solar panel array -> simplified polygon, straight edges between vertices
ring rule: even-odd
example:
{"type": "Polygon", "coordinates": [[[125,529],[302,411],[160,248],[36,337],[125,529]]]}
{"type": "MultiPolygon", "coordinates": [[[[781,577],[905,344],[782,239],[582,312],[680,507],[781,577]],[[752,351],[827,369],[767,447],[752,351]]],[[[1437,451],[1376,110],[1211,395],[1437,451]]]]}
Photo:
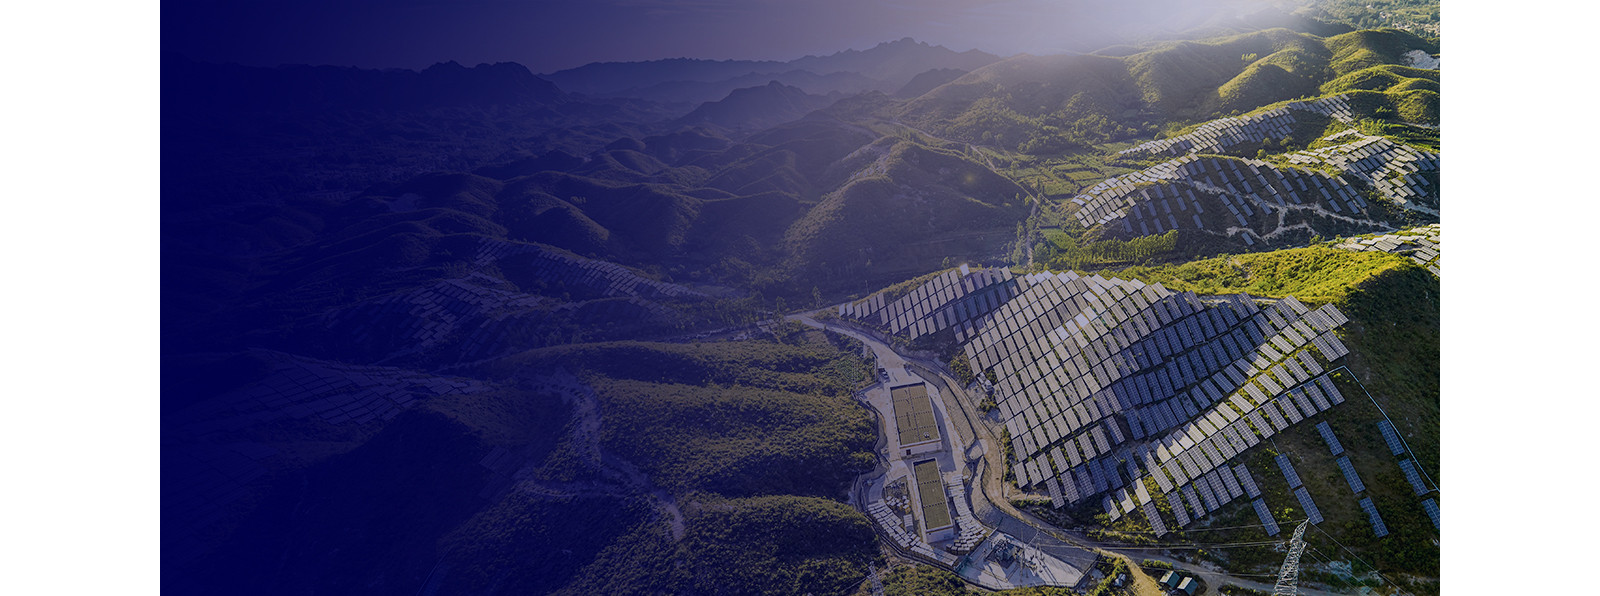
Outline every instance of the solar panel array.
{"type": "Polygon", "coordinates": [[[1381,538],[1387,535],[1388,531],[1384,523],[1370,497],[1368,498],[1362,498],[1359,503],[1361,507],[1367,514],[1374,531],[1376,537],[1381,538]]]}
{"type": "Polygon", "coordinates": [[[1280,530],[1263,499],[1257,498],[1252,503],[1253,507],[1265,530],[1268,536],[1274,536],[1278,534],[1280,530]]]}
{"type": "Polygon", "coordinates": [[[1157,234],[1174,229],[1204,229],[1227,235],[1241,235],[1247,246],[1255,243],[1248,231],[1277,223],[1279,215],[1293,211],[1318,211],[1343,218],[1353,218],[1374,226],[1383,225],[1368,215],[1369,206],[1359,188],[1346,179],[1317,170],[1283,167],[1262,161],[1227,157],[1201,157],[1189,155],[1103,181],[1075,196],[1071,201],[1080,207],[1072,214],[1082,226],[1107,225],[1114,234],[1129,237],[1157,234]]]}
{"type": "Polygon", "coordinates": [[[1351,141],[1315,149],[1286,154],[1287,162],[1319,168],[1329,168],[1359,180],[1392,202],[1436,214],[1438,203],[1437,187],[1429,183],[1422,172],[1438,172],[1440,168],[1439,155],[1395,142],[1383,137],[1362,135],[1351,128],[1321,140],[1330,141],[1349,137],[1351,141]]]}
{"type": "MultiPolygon", "coordinates": [[[[1101,506],[1112,520],[1153,503],[1144,485],[1146,476],[1167,495],[1181,526],[1259,488],[1251,478],[1244,482],[1227,463],[1277,429],[1261,424],[1263,409],[1272,417],[1280,401],[1309,416],[1336,402],[1318,401],[1298,387],[1286,394],[1290,385],[1325,381],[1309,371],[1322,370],[1313,341],[1348,320],[1332,304],[1313,310],[1291,297],[1262,305],[1245,295],[1225,296],[1203,303],[1192,293],[1173,293],[1160,285],[1064,272],[1036,274],[1000,280],[1015,291],[994,294],[1002,300],[956,335],[974,370],[994,373],[995,398],[1016,459],[1012,466],[1019,487],[1047,490],[1053,506],[1062,507],[1101,495],[1101,506]]],[[[947,272],[876,312],[872,298],[840,308],[849,317],[883,317],[897,307],[902,324],[913,327],[964,299],[954,284],[963,282],[958,272],[947,272]]]]}
{"type": "Polygon", "coordinates": [[[1438,275],[1441,249],[1439,237],[1441,224],[1432,224],[1383,235],[1351,238],[1335,246],[1335,248],[1354,251],[1369,251],[1408,254],[1414,262],[1438,275]]]}
{"type": "Polygon", "coordinates": [[[1347,122],[1353,118],[1345,95],[1295,102],[1259,113],[1208,121],[1200,125],[1195,131],[1175,137],[1148,142],[1120,151],[1118,155],[1140,153],[1168,153],[1179,155],[1190,153],[1218,153],[1241,144],[1258,142],[1265,138],[1278,139],[1292,135],[1296,111],[1313,112],[1347,122]]]}
{"type": "Polygon", "coordinates": [[[1319,510],[1306,489],[1302,486],[1294,489],[1294,492],[1303,510],[1312,524],[1320,524],[1323,520],[1319,510]]]}
{"type": "Polygon", "coordinates": [[[1328,422],[1325,421],[1317,423],[1316,428],[1324,441],[1328,446],[1332,455],[1337,456],[1343,453],[1344,449],[1333,432],[1328,422]]]}
{"type": "MultiPolygon", "coordinates": [[[[1157,486],[1173,486],[1209,471],[1259,440],[1247,421],[1219,398],[1239,387],[1239,380],[1265,375],[1267,365],[1291,355],[1268,348],[1259,353],[1246,351],[1248,346],[1265,344],[1267,335],[1293,350],[1306,342],[1291,326],[1309,330],[1332,321],[1327,307],[1313,312],[1291,298],[1264,310],[1238,297],[1213,308],[1200,309],[1191,295],[1164,295],[1153,285],[1126,292],[1117,285],[1069,274],[1022,277],[1026,289],[1015,300],[996,311],[995,322],[1009,321],[1013,305],[1036,304],[1032,309],[1018,311],[1045,325],[1002,326],[1013,338],[986,331],[966,346],[970,359],[981,367],[995,366],[1000,372],[1000,405],[1017,454],[1028,463],[1018,475],[1022,487],[1041,482],[1053,472],[1075,487],[1078,499],[1123,485],[1117,462],[1128,462],[1130,478],[1144,466],[1146,474],[1155,469],[1157,486]],[[1052,286],[1102,289],[1110,298],[1088,299],[1046,291],[1052,286]],[[1191,419],[1199,419],[1157,440],[1156,458],[1147,457],[1152,443],[1139,441],[1191,419]],[[1193,449],[1188,458],[1172,460],[1173,454],[1193,449]],[[1301,320],[1312,312],[1321,316],[1320,320],[1301,320]],[[1050,322],[1066,321],[1046,332],[1050,322]],[[1036,339],[1014,342],[1015,335],[1036,339]],[[1085,309],[1080,302],[1099,302],[1085,309]],[[1041,342],[1055,349],[1037,349],[1041,342]]],[[[1238,393],[1228,401],[1254,410],[1256,404],[1238,393]]]]}
{"type": "Polygon", "coordinates": [[[1353,493],[1362,493],[1365,489],[1364,485],[1357,474],[1352,464],[1347,456],[1342,456],[1335,460],[1345,478],[1353,493]]]}
{"type": "Polygon", "coordinates": [[[1378,421],[1378,426],[1391,453],[1397,456],[1405,453],[1405,448],[1396,430],[1390,421],[1386,419],[1378,421]]]}
{"type": "Polygon", "coordinates": [[[922,284],[892,302],[887,302],[883,293],[839,307],[841,316],[887,328],[891,334],[903,334],[914,339],[953,327],[957,328],[957,341],[965,341],[975,326],[982,323],[983,317],[1013,297],[1017,291],[1014,275],[1006,268],[993,268],[973,270],[964,265],[945,272],[922,284]]]}
{"type": "Polygon", "coordinates": [[[1437,529],[1439,529],[1440,520],[1439,522],[1440,513],[1438,504],[1434,499],[1430,498],[1422,500],[1422,505],[1425,511],[1437,529]]]}

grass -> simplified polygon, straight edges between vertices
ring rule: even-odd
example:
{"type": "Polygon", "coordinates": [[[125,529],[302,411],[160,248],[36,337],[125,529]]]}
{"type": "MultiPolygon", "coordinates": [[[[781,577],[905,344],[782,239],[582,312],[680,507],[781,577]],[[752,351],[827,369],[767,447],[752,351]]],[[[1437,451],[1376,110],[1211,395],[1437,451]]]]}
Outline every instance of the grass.
{"type": "Polygon", "coordinates": [[[1178,231],[1174,230],[1158,235],[1144,236],[1126,240],[1111,239],[1089,242],[1074,230],[1048,230],[1044,233],[1046,242],[1036,245],[1034,252],[1035,262],[1045,264],[1049,268],[1059,270],[1069,269],[1081,270],[1109,265],[1146,261],[1172,253],[1177,247],[1178,231]]]}
{"type": "Polygon", "coordinates": [[[1262,253],[1231,255],[1177,264],[1169,264],[1100,271],[1102,275],[1162,284],[1173,291],[1193,291],[1200,294],[1248,293],[1265,297],[1295,296],[1308,304],[1321,304],[1339,301],[1350,293],[1355,286],[1384,272],[1406,267],[1411,262],[1403,256],[1372,252],[1350,252],[1327,247],[1317,246],[1262,253]]]}

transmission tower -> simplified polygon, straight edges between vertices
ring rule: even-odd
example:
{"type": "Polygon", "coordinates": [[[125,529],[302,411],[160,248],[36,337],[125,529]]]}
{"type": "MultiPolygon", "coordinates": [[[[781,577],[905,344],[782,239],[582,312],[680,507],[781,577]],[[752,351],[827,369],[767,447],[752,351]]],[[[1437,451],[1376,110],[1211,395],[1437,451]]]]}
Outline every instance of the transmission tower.
{"type": "Polygon", "coordinates": [[[1294,596],[1298,594],[1297,587],[1299,560],[1306,546],[1303,537],[1304,531],[1309,524],[1309,520],[1301,522],[1293,534],[1288,551],[1278,577],[1273,594],[1277,596],[1294,596]]]}
{"type": "Polygon", "coordinates": [[[884,596],[884,587],[876,570],[875,566],[869,563],[869,576],[871,584],[871,588],[873,596],[884,596]]]}

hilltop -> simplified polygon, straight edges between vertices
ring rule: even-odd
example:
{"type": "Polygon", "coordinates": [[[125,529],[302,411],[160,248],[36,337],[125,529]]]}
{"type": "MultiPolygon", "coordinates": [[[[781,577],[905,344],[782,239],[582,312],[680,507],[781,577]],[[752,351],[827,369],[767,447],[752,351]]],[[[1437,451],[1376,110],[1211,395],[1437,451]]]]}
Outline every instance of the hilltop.
{"type": "Polygon", "coordinates": [[[810,93],[825,95],[832,92],[853,93],[873,90],[890,93],[905,85],[918,74],[933,69],[952,69],[969,70],[997,61],[1000,57],[976,50],[957,52],[944,47],[916,41],[908,37],[892,42],[884,42],[865,50],[846,50],[824,56],[808,56],[784,62],[771,61],[711,60],[681,58],[655,61],[594,63],[546,74],[545,78],[570,91],[601,97],[630,97],[653,100],[696,103],[715,100],[735,88],[772,80],[799,87],[810,93]]]}

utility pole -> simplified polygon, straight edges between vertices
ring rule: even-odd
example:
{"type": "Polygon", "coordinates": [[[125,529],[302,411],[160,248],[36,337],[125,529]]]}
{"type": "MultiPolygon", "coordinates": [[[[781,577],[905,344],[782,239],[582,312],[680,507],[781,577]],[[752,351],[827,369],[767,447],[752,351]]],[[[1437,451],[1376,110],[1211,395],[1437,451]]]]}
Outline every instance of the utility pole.
{"type": "Polygon", "coordinates": [[[884,587],[876,570],[875,566],[869,563],[869,576],[873,596],[884,596],[884,587]]]}
{"type": "Polygon", "coordinates": [[[1310,521],[1305,519],[1297,528],[1292,536],[1289,549],[1281,569],[1273,592],[1274,596],[1297,596],[1298,565],[1300,558],[1306,546],[1303,537],[1304,532],[1310,521]]]}

